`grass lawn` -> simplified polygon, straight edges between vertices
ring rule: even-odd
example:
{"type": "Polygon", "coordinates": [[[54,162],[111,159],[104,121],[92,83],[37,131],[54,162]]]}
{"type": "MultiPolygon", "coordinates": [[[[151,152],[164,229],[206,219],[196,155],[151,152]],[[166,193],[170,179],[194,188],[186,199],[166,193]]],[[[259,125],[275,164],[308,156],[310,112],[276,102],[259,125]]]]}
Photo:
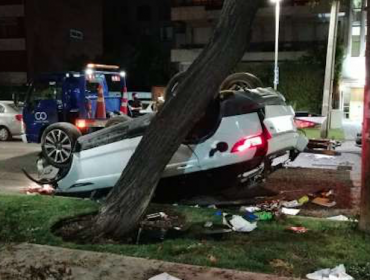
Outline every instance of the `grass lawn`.
{"type": "MultiPolygon", "coordinates": [[[[302,129],[307,137],[310,139],[320,139],[320,128],[304,128],[306,129],[302,129]]],[[[329,132],[329,137],[327,138],[334,140],[344,140],[345,138],[344,131],[341,129],[331,129],[329,132]]]]}
{"type": "Polygon", "coordinates": [[[185,207],[175,207],[175,209],[185,215],[188,222],[191,226],[188,233],[178,239],[167,239],[161,243],[142,245],[119,245],[115,244],[101,245],[95,244],[81,245],[65,242],[51,233],[50,228],[56,222],[67,217],[96,211],[99,207],[96,203],[86,200],[36,196],[0,196],[0,239],[2,243],[19,242],[26,242],[105,252],[191,264],[286,275],[301,276],[320,268],[333,267],[341,263],[345,264],[351,275],[357,279],[370,279],[370,237],[357,231],[353,223],[343,222],[336,222],[310,218],[295,217],[277,221],[259,222],[256,230],[248,234],[232,233],[219,240],[207,238],[199,234],[205,221],[212,221],[216,224],[221,222],[219,216],[214,215],[216,210],[185,207]],[[285,230],[289,226],[305,226],[310,230],[304,234],[296,234],[285,230]]]}

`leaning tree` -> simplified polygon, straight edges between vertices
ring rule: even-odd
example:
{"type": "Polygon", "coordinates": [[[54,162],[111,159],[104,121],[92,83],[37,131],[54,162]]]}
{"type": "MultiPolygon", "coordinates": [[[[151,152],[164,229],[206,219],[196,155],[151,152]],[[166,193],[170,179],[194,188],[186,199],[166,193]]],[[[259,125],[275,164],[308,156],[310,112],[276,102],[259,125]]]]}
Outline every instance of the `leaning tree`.
{"type": "Polygon", "coordinates": [[[117,183],[107,198],[106,202],[97,217],[95,225],[99,235],[108,235],[118,238],[133,230],[144,213],[150,202],[165,167],[193,127],[202,116],[211,100],[218,94],[220,85],[240,60],[245,52],[250,39],[252,23],[261,1],[251,0],[225,0],[219,21],[210,41],[187,71],[181,82],[176,88],[169,99],[157,114],[146,131],[141,141],[117,183]]]}

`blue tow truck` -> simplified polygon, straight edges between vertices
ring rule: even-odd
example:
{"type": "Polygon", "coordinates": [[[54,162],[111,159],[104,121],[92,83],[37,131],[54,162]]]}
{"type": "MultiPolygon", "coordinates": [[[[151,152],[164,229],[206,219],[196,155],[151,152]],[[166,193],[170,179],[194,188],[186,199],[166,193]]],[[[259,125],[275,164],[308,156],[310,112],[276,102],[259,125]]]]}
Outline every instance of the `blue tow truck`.
{"type": "Polygon", "coordinates": [[[28,91],[24,105],[23,113],[23,117],[25,129],[24,142],[33,143],[41,143],[42,151],[45,158],[56,166],[64,167],[69,162],[75,141],[80,135],[105,127],[108,119],[121,114],[120,109],[122,94],[126,89],[126,85],[125,72],[119,70],[119,66],[95,64],[89,64],[86,70],[81,72],[72,72],[52,73],[41,75],[32,82],[28,91]],[[104,97],[106,114],[108,116],[97,118],[96,113],[98,96],[98,88],[102,89],[104,97]]]}

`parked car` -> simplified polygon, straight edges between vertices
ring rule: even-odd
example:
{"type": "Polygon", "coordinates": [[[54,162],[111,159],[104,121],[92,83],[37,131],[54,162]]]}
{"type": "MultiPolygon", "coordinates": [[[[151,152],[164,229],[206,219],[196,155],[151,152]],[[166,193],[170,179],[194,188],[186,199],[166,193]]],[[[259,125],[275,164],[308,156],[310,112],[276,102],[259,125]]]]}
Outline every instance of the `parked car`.
{"type": "MultiPolygon", "coordinates": [[[[238,180],[247,180],[268,173],[277,158],[288,155],[292,161],[298,154],[304,150],[308,142],[307,138],[297,132],[294,122],[294,112],[291,106],[286,105],[284,97],[279,93],[270,88],[259,88],[255,89],[233,90],[224,91],[210,104],[205,114],[193,129],[168,164],[162,175],[161,183],[173,180],[180,182],[197,181],[203,177],[209,184],[213,183],[224,186],[238,180]]],[[[125,121],[93,133],[76,138],[73,126],[67,123],[55,124],[60,131],[67,135],[71,135],[72,143],[64,149],[63,140],[46,154],[39,165],[48,168],[52,165],[58,169],[57,175],[52,179],[33,180],[41,184],[52,184],[58,194],[71,194],[88,192],[110,188],[114,186],[155,114],[147,114],[138,118],[125,121]],[[67,155],[71,156],[65,159],[67,155]]]]}
{"type": "Polygon", "coordinates": [[[144,101],[142,102],[143,106],[143,109],[140,110],[140,114],[144,114],[153,113],[156,111],[156,107],[155,109],[156,103],[153,101],[144,101]]]}
{"type": "Polygon", "coordinates": [[[0,141],[7,141],[11,139],[16,136],[21,136],[23,131],[22,114],[22,109],[14,104],[14,102],[10,101],[0,101],[0,141]]]}

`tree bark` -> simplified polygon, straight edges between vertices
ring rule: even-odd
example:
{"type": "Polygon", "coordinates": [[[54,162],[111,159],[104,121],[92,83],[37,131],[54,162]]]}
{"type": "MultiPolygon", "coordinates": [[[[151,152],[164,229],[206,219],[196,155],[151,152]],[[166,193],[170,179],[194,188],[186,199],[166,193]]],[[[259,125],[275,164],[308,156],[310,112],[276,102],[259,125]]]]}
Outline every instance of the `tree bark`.
{"type": "Polygon", "coordinates": [[[176,89],[173,96],[162,108],[151,123],[116,185],[107,198],[106,204],[102,207],[96,221],[96,227],[98,234],[104,235],[106,234],[118,238],[133,230],[149,205],[157,184],[161,177],[162,172],[187,135],[205,110],[210,101],[219,93],[219,87],[222,82],[240,60],[244,53],[249,42],[251,26],[258,8],[260,1],[250,0],[225,0],[218,24],[210,41],[199,56],[189,68],[182,82],[176,89]]]}
{"type": "MultiPolygon", "coordinates": [[[[364,119],[363,123],[362,144],[362,185],[361,194],[360,217],[360,221],[359,226],[361,230],[370,233],[370,36],[367,36],[366,47],[366,82],[364,94],[364,119]]],[[[370,13],[367,13],[367,17],[368,27],[369,29],[370,17],[370,13]]]]}

